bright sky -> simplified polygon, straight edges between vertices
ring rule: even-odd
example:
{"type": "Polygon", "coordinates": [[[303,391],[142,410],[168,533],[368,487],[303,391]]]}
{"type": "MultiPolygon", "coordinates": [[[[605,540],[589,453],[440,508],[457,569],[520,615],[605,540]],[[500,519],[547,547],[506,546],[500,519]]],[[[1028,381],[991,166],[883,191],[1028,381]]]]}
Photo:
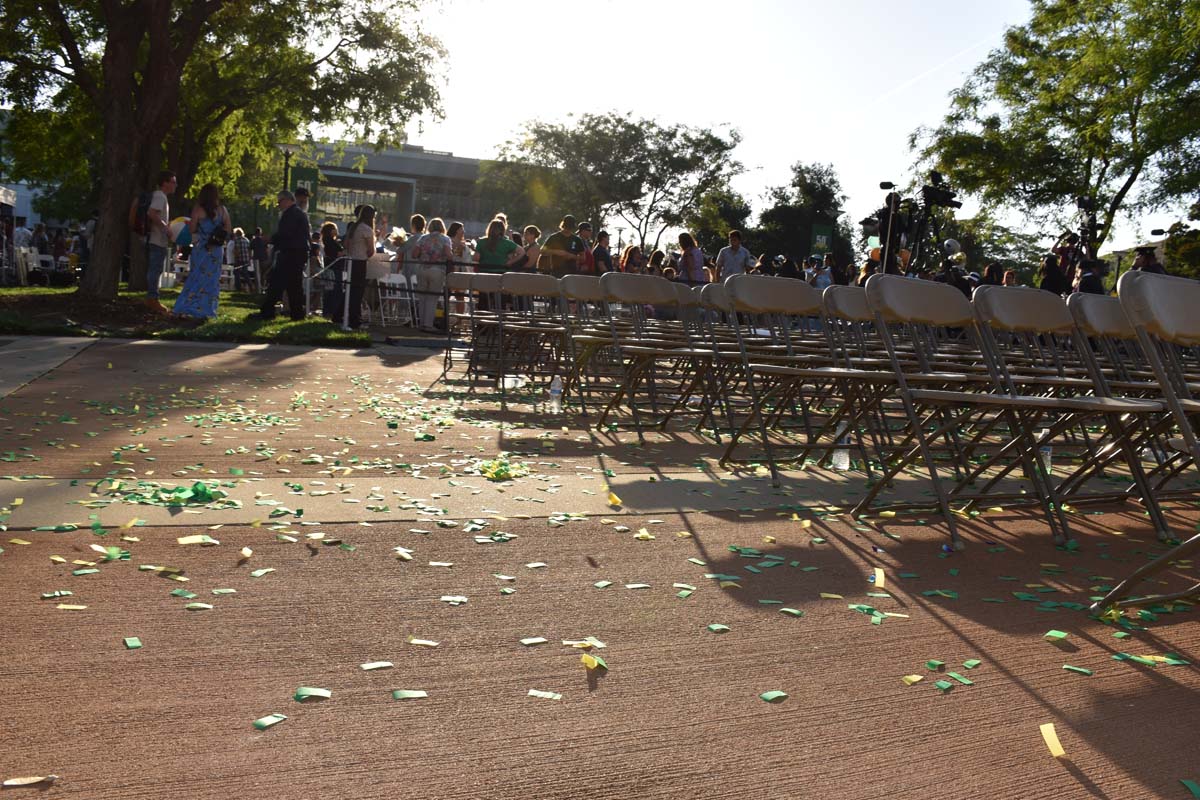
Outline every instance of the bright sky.
{"type": "MultiPolygon", "coordinates": [[[[907,145],[908,135],[920,125],[935,125],[946,111],[949,95],[990,50],[1001,45],[1004,29],[1028,19],[1028,0],[832,0],[742,0],[737,3],[697,0],[688,5],[660,0],[513,0],[500,4],[478,0],[442,0],[442,7],[425,21],[428,31],[440,38],[448,50],[447,83],[442,92],[446,120],[410,132],[412,142],[464,156],[488,158],[530,118],[564,121],[568,113],[615,111],[697,126],[734,125],[744,137],[735,154],[748,170],[733,183],[760,211],[766,187],[786,183],[795,161],[833,163],[848,197],[847,211],[853,224],[883,205],[879,181],[907,182],[914,158],[907,145]]],[[[1121,248],[1149,238],[1150,228],[1169,226],[1174,216],[1159,215],[1121,224],[1112,243],[1121,248]]],[[[973,213],[970,203],[959,214],[973,213]]]]}

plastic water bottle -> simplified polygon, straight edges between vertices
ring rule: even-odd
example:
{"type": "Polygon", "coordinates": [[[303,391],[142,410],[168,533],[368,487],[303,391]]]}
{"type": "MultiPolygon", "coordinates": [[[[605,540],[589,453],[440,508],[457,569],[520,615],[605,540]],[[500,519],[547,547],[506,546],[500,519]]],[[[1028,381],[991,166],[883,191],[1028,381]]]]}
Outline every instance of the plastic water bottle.
{"type": "Polygon", "coordinates": [[[562,401],[563,385],[561,377],[557,375],[552,378],[549,391],[550,403],[550,412],[554,414],[558,414],[562,412],[562,401]]]}
{"type": "Polygon", "coordinates": [[[1048,442],[1042,441],[1049,435],[1049,429],[1043,429],[1039,435],[1039,441],[1043,442],[1039,446],[1039,457],[1042,469],[1046,475],[1052,474],[1052,461],[1053,447],[1048,442]]]}
{"type": "Polygon", "coordinates": [[[842,471],[848,471],[850,468],[850,452],[848,448],[850,441],[847,435],[848,425],[844,422],[840,422],[837,428],[836,435],[837,444],[842,446],[834,450],[832,458],[832,465],[835,470],[842,471]]]}

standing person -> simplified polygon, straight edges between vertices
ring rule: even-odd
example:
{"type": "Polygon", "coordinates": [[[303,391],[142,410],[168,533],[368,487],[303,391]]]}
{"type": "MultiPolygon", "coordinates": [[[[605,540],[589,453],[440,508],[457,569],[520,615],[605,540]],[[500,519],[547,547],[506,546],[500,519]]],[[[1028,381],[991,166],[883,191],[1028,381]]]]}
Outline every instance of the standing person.
{"type": "Polygon", "coordinates": [[[596,267],[593,255],[592,244],[593,228],[591,224],[585,221],[578,226],[577,235],[583,242],[583,250],[580,254],[580,259],[577,264],[576,271],[579,274],[583,274],[592,275],[596,273],[596,267]]]}
{"type": "Polygon", "coordinates": [[[167,263],[170,238],[168,196],[175,191],[177,184],[176,174],[166,169],[158,174],[157,189],[153,192],[147,215],[146,225],[147,231],[146,241],[147,263],[146,271],[147,286],[146,305],[155,311],[166,312],[159,299],[159,282],[167,263]]]}
{"type": "Polygon", "coordinates": [[[497,217],[489,223],[485,238],[479,240],[477,249],[474,255],[480,272],[497,273],[503,272],[517,261],[524,255],[524,250],[505,235],[505,223],[497,217]]]}
{"type": "Polygon", "coordinates": [[[630,244],[623,252],[620,259],[620,272],[640,274],[645,270],[645,258],[644,254],[639,246],[635,244],[630,244]]]}
{"type": "Polygon", "coordinates": [[[418,242],[425,232],[426,220],[421,214],[414,214],[410,219],[410,232],[404,247],[397,254],[398,265],[397,269],[405,275],[411,285],[415,285],[416,277],[422,265],[417,264],[417,250],[418,242]]]}
{"type": "Polygon", "coordinates": [[[1046,255],[1040,268],[1040,281],[1039,288],[1063,296],[1071,292],[1071,283],[1060,266],[1060,256],[1052,253],[1046,255]]]}
{"type": "MultiPolygon", "coordinates": [[[[348,324],[351,329],[357,329],[361,324],[362,299],[365,292],[367,262],[375,252],[375,241],[374,229],[376,209],[368,204],[360,207],[357,219],[349,225],[342,244],[345,248],[346,256],[350,259],[349,302],[348,324]]],[[[344,300],[338,306],[334,314],[334,320],[340,323],[344,300]]]]}
{"type": "Polygon", "coordinates": [[[1137,250],[1137,255],[1131,268],[1137,270],[1144,272],[1163,275],[1167,274],[1162,264],[1158,262],[1156,250],[1154,247],[1139,247],[1137,250]]]}
{"type": "Polygon", "coordinates": [[[592,252],[592,257],[596,272],[599,274],[615,271],[613,259],[609,248],[610,234],[604,230],[600,230],[597,235],[597,243],[592,252]]]}
{"type": "Polygon", "coordinates": [[[233,250],[231,262],[234,268],[234,291],[243,291],[242,287],[245,286],[247,292],[255,286],[252,277],[252,257],[251,244],[243,229],[239,227],[234,229],[232,242],[233,250]]]}
{"type": "Polygon", "coordinates": [[[310,196],[309,190],[305,186],[301,186],[294,189],[293,193],[295,198],[296,204],[300,209],[307,216],[309,208],[310,196]]]}
{"type": "Polygon", "coordinates": [[[577,272],[585,246],[583,240],[575,234],[576,226],[576,219],[570,214],[563,216],[558,230],[548,238],[541,251],[546,269],[542,264],[538,265],[539,271],[548,272],[556,277],[560,277],[577,272]]]}
{"type": "Polygon", "coordinates": [[[691,285],[701,285],[706,283],[704,268],[704,256],[691,234],[685,231],[679,234],[678,241],[681,251],[678,267],[681,282],[691,285]]]}
{"type": "Polygon", "coordinates": [[[261,288],[263,275],[269,262],[268,251],[268,242],[260,227],[255,227],[254,236],[251,240],[252,268],[256,278],[256,288],[261,288]]]}
{"type": "Polygon", "coordinates": [[[436,314],[437,301],[445,286],[446,264],[454,260],[452,240],[446,235],[446,228],[442,218],[433,218],[428,223],[428,231],[417,240],[416,257],[421,266],[417,278],[420,329],[427,332],[436,332],[434,325],[436,314]]]}
{"type": "Polygon", "coordinates": [[[514,264],[514,268],[518,268],[527,271],[536,271],[538,263],[542,250],[538,242],[541,235],[540,229],[535,225],[527,225],[522,232],[522,238],[524,253],[514,264]]]}
{"type": "Polygon", "coordinates": [[[50,255],[50,241],[44,223],[40,222],[36,224],[31,237],[31,245],[38,255],[50,255]]]}
{"type": "Polygon", "coordinates": [[[228,213],[221,204],[216,185],[208,182],[201,189],[191,213],[189,224],[192,243],[188,277],[173,307],[173,313],[178,316],[188,317],[202,321],[216,316],[219,298],[221,269],[223,261],[224,241],[227,237],[231,227],[228,213]]]}
{"type": "Polygon", "coordinates": [[[723,281],[731,275],[747,273],[754,268],[755,259],[748,249],[742,246],[742,233],[738,230],[730,230],[727,236],[728,245],[719,250],[716,261],[716,277],[718,281],[723,281]]]}
{"type": "Polygon", "coordinates": [[[305,319],[303,277],[309,251],[310,225],[307,215],[296,205],[294,195],[287,191],[281,191],[277,196],[277,203],[281,211],[280,221],[271,242],[276,251],[276,263],[271,272],[268,290],[257,318],[268,321],[275,318],[275,304],[287,293],[290,317],[294,322],[305,319]]]}
{"type": "Polygon", "coordinates": [[[1107,266],[1105,262],[1094,259],[1085,259],[1080,262],[1078,270],[1078,284],[1076,292],[1102,295],[1106,294],[1103,284],[1102,277],[1107,266]]]}
{"type": "Polygon", "coordinates": [[[451,238],[453,258],[456,271],[461,264],[469,264],[474,262],[475,253],[466,239],[463,222],[455,221],[448,226],[447,235],[451,238]]]}
{"type": "Polygon", "coordinates": [[[26,225],[26,217],[17,217],[15,221],[16,225],[12,236],[12,240],[14,248],[26,248],[31,247],[32,237],[32,232],[26,225]]]}
{"type": "Polygon", "coordinates": [[[834,283],[834,276],[832,266],[832,260],[831,256],[827,254],[823,259],[814,255],[811,260],[812,268],[812,274],[810,280],[810,284],[819,291],[823,291],[834,283]]]}
{"type": "Polygon", "coordinates": [[[982,278],[982,284],[987,285],[998,286],[1003,285],[1003,277],[1004,271],[1002,266],[997,262],[991,262],[985,268],[982,278]]]}
{"type": "MultiPolygon", "coordinates": [[[[340,261],[345,248],[339,237],[336,223],[327,221],[321,225],[322,253],[322,266],[325,273],[324,279],[325,285],[332,285],[331,289],[322,294],[322,315],[340,325],[344,303],[344,285],[345,263],[340,261]]],[[[361,205],[357,210],[361,212],[361,205]]]]}

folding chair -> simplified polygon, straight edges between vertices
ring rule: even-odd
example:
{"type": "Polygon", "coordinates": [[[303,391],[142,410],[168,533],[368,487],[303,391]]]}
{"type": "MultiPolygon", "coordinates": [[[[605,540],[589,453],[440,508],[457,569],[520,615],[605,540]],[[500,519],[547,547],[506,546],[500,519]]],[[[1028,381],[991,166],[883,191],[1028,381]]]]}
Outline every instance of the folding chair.
{"type": "MultiPolygon", "coordinates": [[[[1186,279],[1130,271],[1118,280],[1118,298],[1135,331],[1142,351],[1161,389],[1163,398],[1179,434],[1169,439],[1169,447],[1189,457],[1194,465],[1200,453],[1195,419],[1200,413],[1200,404],[1193,395],[1192,386],[1197,365],[1197,349],[1200,345],[1200,283],[1186,279]]],[[[1200,551],[1200,534],[1195,534],[1129,575],[1092,607],[1092,611],[1103,612],[1138,605],[1149,605],[1200,596],[1200,582],[1178,593],[1129,597],[1139,585],[1200,551]]]]}

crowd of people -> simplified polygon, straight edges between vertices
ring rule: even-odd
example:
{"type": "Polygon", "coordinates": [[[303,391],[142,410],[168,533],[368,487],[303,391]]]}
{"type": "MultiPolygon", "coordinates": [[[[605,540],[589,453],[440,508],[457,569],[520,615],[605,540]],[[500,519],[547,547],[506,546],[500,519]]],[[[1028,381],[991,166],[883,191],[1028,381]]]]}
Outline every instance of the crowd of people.
{"type": "MultiPolygon", "coordinates": [[[[407,231],[382,225],[384,217],[371,205],[358,206],[344,232],[331,220],[314,229],[308,215],[309,192],[303,188],[278,193],[279,223],[271,238],[256,228],[251,238],[233,224],[212,183],[201,188],[184,232],[170,230],[168,200],[175,187],[175,175],[164,170],[150,201],[146,220],[147,304],[165,312],[158,300],[159,278],[174,243],[186,238],[190,252],[188,277],[171,313],[199,322],[216,316],[222,263],[234,266],[235,288],[254,288],[265,274],[265,295],[258,317],[266,321],[275,317],[277,304],[286,296],[289,315],[297,320],[305,317],[304,277],[318,276],[326,289],[321,312],[341,325],[343,308],[348,308],[348,326],[359,328],[369,260],[385,261],[390,272],[403,274],[418,298],[417,328],[434,331],[437,304],[449,270],[490,272],[535,271],[560,277],[569,274],[598,275],[612,271],[659,276],[693,286],[722,281],[734,274],[756,274],[803,280],[820,290],[834,284],[861,285],[882,267],[877,249],[858,270],[838,263],[831,252],[799,259],[785,255],[753,254],[738,230],[728,231],[727,244],[714,255],[704,253],[690,231],[679,232],[675,248],[647,250],[634,243],[614,253],[609,232],[567,214],[547,238],[535,224],[514,229],[503,211],[495,214],[478,240],[468,239],[464,223],[413,214],[407,231]]],[[[1077,240],[1066,238],[1046,255],[1037,273],[1038,287],[1062,295],[1077,291],[1104,294],[1103,263],[1086,258],[1077,240]]],[[[945,243],[949,255],[937,270],[912,268],[899,258],[885,271],[954,284],[969,296],[978,285],[1020,286],[1019,273],[992,262],[979,271],[969,271],[955,241],[945,243]]],[[[1162,273],[1152,248],[1140,248],[1133,268],[1162,273]]]]}

